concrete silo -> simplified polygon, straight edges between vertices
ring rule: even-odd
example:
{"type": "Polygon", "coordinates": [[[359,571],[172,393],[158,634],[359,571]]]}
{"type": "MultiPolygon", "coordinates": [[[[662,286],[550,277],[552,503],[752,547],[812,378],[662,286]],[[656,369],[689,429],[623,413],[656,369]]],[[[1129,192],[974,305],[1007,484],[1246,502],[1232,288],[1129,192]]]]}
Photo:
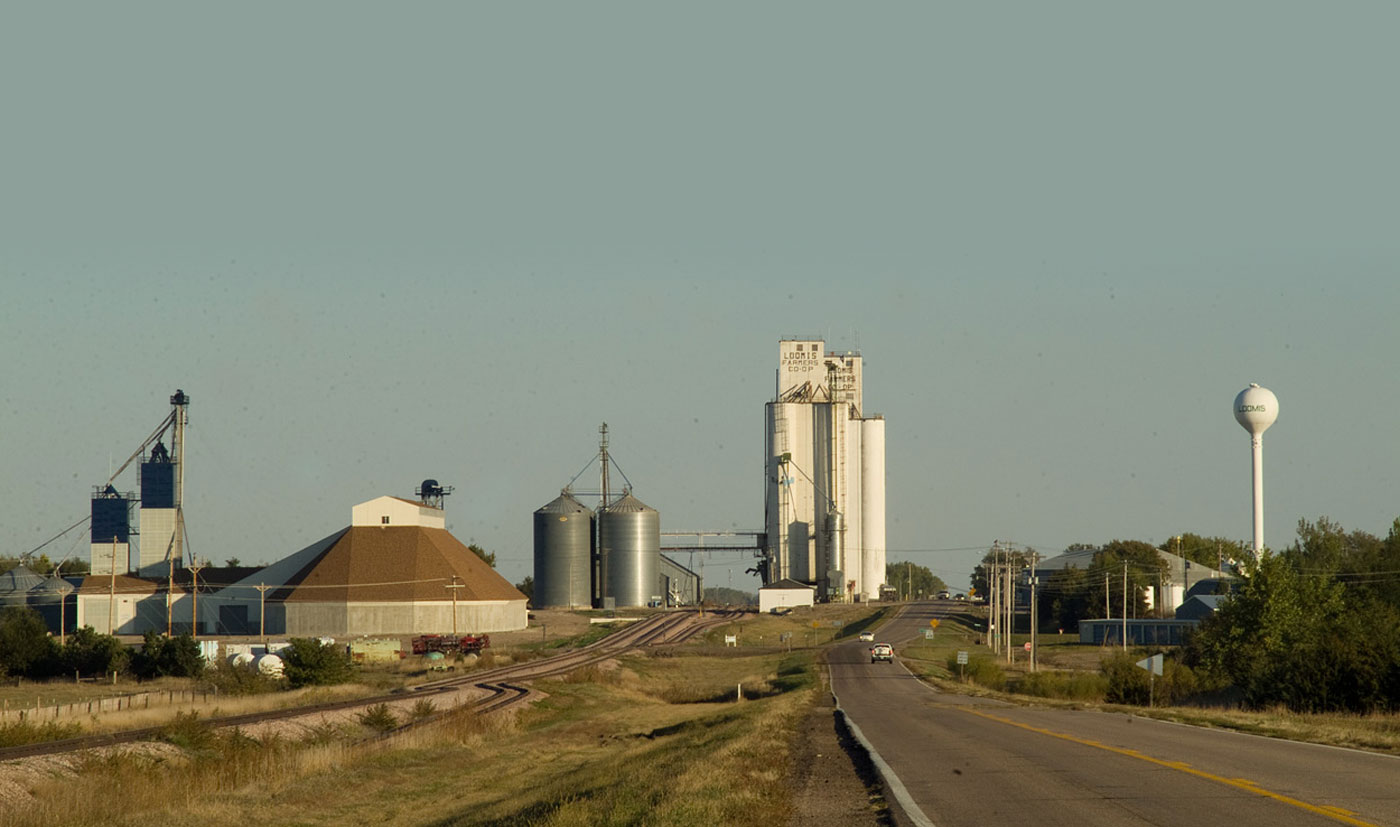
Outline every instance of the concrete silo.
{"type": "Polygon", "coordinates": [[[596,520],[594,512],[579,503],[566,488],[559,497],[534,512],[534,588],[532,605],[536,607],[590,607],[592,602],[592,562],[596,520]]]}
{"type": "Polygon", "coordinates": [[[598,517],[599,552],[602,564],[603,598],[614,598],[616,607],[638,607],[662,599],[659,580],[660,552],[659,512],[647,506],[629,493],[607,506],[598,517]]]}

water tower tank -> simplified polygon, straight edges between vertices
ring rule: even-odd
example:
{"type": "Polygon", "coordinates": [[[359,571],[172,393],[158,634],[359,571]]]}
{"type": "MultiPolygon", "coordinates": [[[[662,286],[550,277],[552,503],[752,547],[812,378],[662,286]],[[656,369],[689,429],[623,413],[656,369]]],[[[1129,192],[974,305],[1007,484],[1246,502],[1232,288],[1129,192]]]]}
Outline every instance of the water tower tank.
{"type": "Polygon", "coordinates": [[[646,606],[660,591],[659,578],[660,538],[659,513],[628,494],[610,505],[598,518],[600,553],[603,557],[604,583],[604,597],[614,597],[616,607],[646,606]]]}
{"type": "Polygon", "coordinates": [[[1256,384],[1252,384],[1236,396],[1234,404],[1234,413],[1238,423],[1254,437],[1258,437],[1278,419],[1278,400],[1273,392],[1256,384]]]}
{"type": "Polygon", "coordinates": [[[595,514],[566,491],[557,498],[534,512],[534,587],[532,605],[536,607],[589,607],[592,599],[591,565],[595,520],[595,514]]]}

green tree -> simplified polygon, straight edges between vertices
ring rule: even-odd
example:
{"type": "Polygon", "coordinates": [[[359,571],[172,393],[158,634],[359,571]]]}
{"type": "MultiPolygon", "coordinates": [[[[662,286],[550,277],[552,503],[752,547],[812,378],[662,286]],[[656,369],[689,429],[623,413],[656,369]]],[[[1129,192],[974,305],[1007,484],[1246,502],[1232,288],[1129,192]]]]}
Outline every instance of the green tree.
{"type": "Polygon", "coordinates": [[[62,674],[66,676],[75,673],[86,676],[104,675],[125,670],[130,662],[130,651],[116,637],[98,633],[90,626],[84,626],[71,634],[59,652],[58,657],[62,674]]]}
{"type": "Polygon", "coordinates": [[[987,598],[991,593],[991,581],[993,566],[1011,565],[1017,571],[1028,569],[1037,554],[1033,548],[1016,549],[990,549],[979,565],[975,567],[970,579],[970,585],[973,594],[987,598]]]}
{"type": "Polygon", "coordinates": [[[496,564],[496,556],[495,552],[488,552],[482,547],[475,543],[470,543],[467,548],[470,550],[489,565],[490,567],[495,568],[496,564]]]}
{"type": "Polygon", "coordinates": [[[1103,613],[1100,591],[1091,580],[1089,572],[1078,567],[1067,567],[1053,572],[1041,581],[1037,602],[1041,627],[1077,630],[1080,619],[1097,617],[1103,613]],[[1095,596],[1100,598],[1096,607],[1095,596]]]}
{"type": "Polygon", "coordinates": [[[332,685],[347,682],[354,674],[353,662],[343,648],[332,643],[324,644],[317,640],[302,638],[291,638],[289,646],[278,653],[284,662],[284,674],[292,688],[310,685],[332,685]]]}
{"type": "Polygon", "coordinates": [[[528,602],[533,600],[533,593],[534,581],[532,575],[528,575],[519,583],[515,584],[516,589],[526,596],[528,602]]]}
{"type": "Polygon", "coordinates": [[[1366,532],[1360,531],[1346,532],[1342,526],[1323,515],[1314,524],[1300,518],[1295,542],[1289,550],[1293,559],[1299,568],[1312,574],[1336,574],[1353,576],[1378,570],[1377,563],[1383,556],[1385,547],[1381,540],[1366,532]]]}
{"type": "Polygon", "coordinates": [[[1125,572],[1129,591],[1126,607],[1128,617],[1143,617],[1147,615],[1146,590],[1159,584],[1166,576],[1167,563],[1159,556],[1156,548],[1147,542],[1128,540],[1113,540],[1103,546],[1089,569],[1088,585],[1100,584],[1106,579],[1109,585],[1110,613],[1123,613],[1125,606],[1123,590],[1125,572]]]}
{"type": "Polygon", "coordinates": [[[47,627],[40,614],[27,606],[11,606],[0,612],[0,674],[30,678],[48,677],[55,665],[56,646],[49,636],[47,627]]]}
{"type": "Polygon", "coordinates": [[[1345,605],[1343,588],[1330,578],[1305,576],[1296,567],[1296,562],[1287,555],[1265,553],[1244,584],[1213,616],[1206,619],[1188,643],[1186,662],[1204,667],[1209,673],[1225,677],[1241,691],[1245,704],[1255,708],[1281,703],[1296,711],[1318,711],[1335,708],[1335,690],[1323,676],[1335,668],[1335,645],[1345,638],[1345,605]]]}
{"type": "Polygon", "coordinates": [[[896,589],[901,598],[912,597],[916,599],[920,596],[929,597],[948,589],[946,583],[926,567],[906,562],[894,562],[886,564],[885,584],[896,589]]]}
{"type": "Polygon", "coordinates": [[[757,595],[728,587],[708,587],[704,589],[703,599],[707,604],[722,605],[748,606],[758,604],[757,595]]]}
{"type": "Polygon", "coordinates": [[[168,637],[149,630],[144,635],[142,649],[131,656],[131,671],[139,678],[146,679],[165,676],[178,677],[197,677],[201,675],[205,665],[197,642],[189,635],[168,637]]]}
{"type": "Polygon", "coordinates": [[[1242,542],[1221,537],[1209,537],[1187,532],[1170,538],[1157,547],[1162,551],[1185,558],[1193,563],[1215,570],[1230,571],[1229,560],[1243,557],[1242,542]]]}

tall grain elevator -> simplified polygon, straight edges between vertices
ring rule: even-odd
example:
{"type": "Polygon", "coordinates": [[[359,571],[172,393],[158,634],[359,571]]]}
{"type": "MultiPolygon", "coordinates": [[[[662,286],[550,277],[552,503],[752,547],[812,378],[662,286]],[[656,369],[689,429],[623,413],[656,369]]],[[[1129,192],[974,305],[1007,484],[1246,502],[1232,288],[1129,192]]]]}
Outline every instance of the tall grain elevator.
{"type": "Polygon", "coordinates": [[[765,470],[765,582],[792,579],[816,585],[820,600],[839,602],[878,600],[885,573],[885,430],[883,417],[863,415],[863,367],[860,353],[828,353],[821,339],[780,340],[775,395],[766,407],[765,470]]]}
{"type": "Polygon", "coordinates": [[[162,441],[157,441],[139,466],[140,502],[139,555],[133,566],[141,576],[159,576],[168,574],[172,560],[176,568],[183,566],[183,475],[185,455],[185,430],[189,397],[178,389],[170,398],[172,409],[169,421],[171,425],[171,446],[168,450],[162,441]]]}

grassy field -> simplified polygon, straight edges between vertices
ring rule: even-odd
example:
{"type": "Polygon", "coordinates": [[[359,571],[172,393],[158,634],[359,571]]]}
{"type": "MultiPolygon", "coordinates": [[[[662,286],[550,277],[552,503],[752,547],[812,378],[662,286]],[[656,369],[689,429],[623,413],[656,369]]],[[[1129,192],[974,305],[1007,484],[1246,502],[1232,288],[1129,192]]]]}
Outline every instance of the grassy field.
{"type": "Polygon", "coordinates": [[[387,741],[366,740],[374,728],[366,724],[328,727],[305,740],[252,739],[236,732],[214,732],[190,716],[171,722],[164,742],[118,757],[87,758],[69,768],[55,767],[25,783],[26,799],[0,813],[0,822],[17,825],[211,825],[255,823],[318,825],[371,822],[392,825],[620,825],[767,824],[787,822],[792,813],[789,748],[795,727],[820,692],[815,653],[800,636],[820,645],[837,635],[851,635],[878,618],[861,607],[825,607],[780,617],[747,617],[692,643],[660,649],[584,669],[555,680],[535,682],[542,697],[518,715],[480,718],[466,709],[387,741]],[[725,634],[738,637],[738,646],[725,646],[725,634]],[[112,807],[112,790],[120,790],[120,807],[112,807]]]}

